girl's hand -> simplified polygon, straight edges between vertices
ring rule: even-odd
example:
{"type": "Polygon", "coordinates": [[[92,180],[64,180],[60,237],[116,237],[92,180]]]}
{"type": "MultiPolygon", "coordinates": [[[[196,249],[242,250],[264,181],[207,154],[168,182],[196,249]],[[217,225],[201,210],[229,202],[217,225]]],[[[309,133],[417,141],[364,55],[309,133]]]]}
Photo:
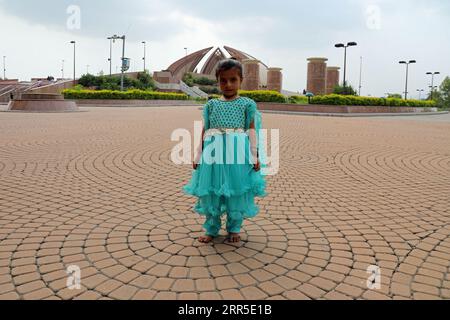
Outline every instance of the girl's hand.
{"type": "Polygon", "coordinates": [[[254,167],[254,169],[257,173],[260,169],[260,164],[259,160],[257,160],[253,167],[254,167]]]}

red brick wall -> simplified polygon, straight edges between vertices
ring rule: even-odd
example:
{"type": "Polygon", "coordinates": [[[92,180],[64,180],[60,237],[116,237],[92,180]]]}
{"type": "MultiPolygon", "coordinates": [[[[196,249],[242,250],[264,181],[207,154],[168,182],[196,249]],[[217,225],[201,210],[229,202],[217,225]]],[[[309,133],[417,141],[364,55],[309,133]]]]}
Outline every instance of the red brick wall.
{"type": "Polygon", "coordinates": [[[397,113],[420,112],[427,108],[403,107],[394,107],[372,106],[345,106],[323,105],[305,105],[291,104],[269,103],[258,103],[258,109],[261,110],[286,111],[306,112],[317,113],[397,113]]]}

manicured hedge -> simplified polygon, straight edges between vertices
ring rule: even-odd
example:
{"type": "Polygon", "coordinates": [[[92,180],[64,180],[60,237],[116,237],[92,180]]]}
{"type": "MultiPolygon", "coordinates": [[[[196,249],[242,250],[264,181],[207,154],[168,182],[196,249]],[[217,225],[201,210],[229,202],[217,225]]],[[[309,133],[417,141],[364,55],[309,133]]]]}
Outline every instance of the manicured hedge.
{"type": "Polygon", "coordinates": [[[304,105],[308,104],[308,97],[304,96],[296,95],[294,95],[287,98],[287,102],[293,104],[300,104],[304,105]]]}
{"type": "Polygon", "coordinates": [[[239,95],[245,97],[251,98],[252,99],[256,102],[276,102],[285,103],[286,101],[286,97],[278,92],[276,91],[260,90],[262,91],[245,91],[241,90],[243,91],[239,91],[239,95]]]}
{"type": "Polygon", "coordinates": [[[139,90],[120,91],[106,90],[75,90],[67,89],[62,92],[66,99],[101,99],[136,100],[188,100],[188,96],[186,94],[172,93],[159,92],[139,90]]]}
{"type": "Polygon", "coordinates": [[[359,106],[398,106],[421,107],[436,107],[436,103],[433,101],[409,100],[405,100],[396,98],[386,98],[366,97],[331,94],[329,95],[322,95],[316,96],[311,99],[311,104],[330,105],[336,105],[359,106]]]}

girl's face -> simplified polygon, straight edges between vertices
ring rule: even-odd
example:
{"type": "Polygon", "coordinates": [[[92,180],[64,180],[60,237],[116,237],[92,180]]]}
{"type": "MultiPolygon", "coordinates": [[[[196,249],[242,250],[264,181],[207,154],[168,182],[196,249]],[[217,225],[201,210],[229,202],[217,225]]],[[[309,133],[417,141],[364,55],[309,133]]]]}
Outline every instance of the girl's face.
{"type": "Polygon", "coordinates": [[[219,80],[220,88],[225,98],[229,99],[234,97],[238,95],[238,91],[241,87],[242,79],[239,72],[237,68],[233,68],[225,71],[222,71],[219,76],[219,80]]]}

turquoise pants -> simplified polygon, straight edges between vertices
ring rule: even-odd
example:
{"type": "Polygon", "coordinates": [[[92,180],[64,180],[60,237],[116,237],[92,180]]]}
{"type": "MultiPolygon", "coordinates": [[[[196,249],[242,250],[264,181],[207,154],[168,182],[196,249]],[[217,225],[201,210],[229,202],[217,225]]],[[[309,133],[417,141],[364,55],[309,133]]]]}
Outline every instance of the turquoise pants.
{"type": "MultiPolygon", "coordinates": [[[[215,237],[218,235],[221,228],[221,219],[219,216],[207,215],[206,220],[203,226],[204,227],[206,231],[206,235],[210,236],[215,237]]],[[[228,233],[240,233],[241,227],[243,222],[242,218],[238,219],[234,219],[230,218],[231,217],[227,215],[226,228],[228,233]]]]}

